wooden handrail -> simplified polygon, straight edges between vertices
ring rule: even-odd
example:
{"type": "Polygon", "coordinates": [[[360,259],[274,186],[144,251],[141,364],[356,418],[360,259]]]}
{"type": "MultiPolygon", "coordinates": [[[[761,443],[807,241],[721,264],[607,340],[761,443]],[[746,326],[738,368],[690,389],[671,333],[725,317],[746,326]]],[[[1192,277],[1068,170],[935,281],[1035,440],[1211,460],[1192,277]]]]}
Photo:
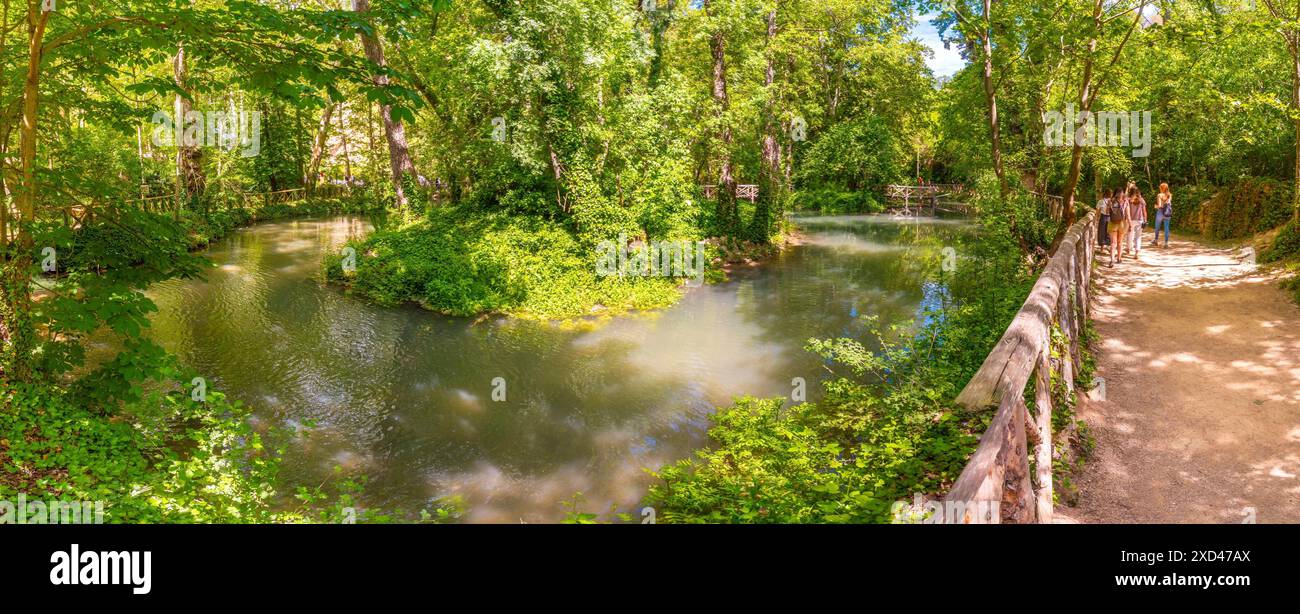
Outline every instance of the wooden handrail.
{"type": "MultiPolygon", "coordinates": [[[[1069,229],[1031,291],[1025,303],[977,373],[957,397],[957,403],[974,412],[996,407],[996,414],[962,473],[945,498],[951,509],[974,510],[992,507],[999,511],[991,517],[992,522],[1023,523],[1051,523],[1053,512],[1052,484],[1052,375],[1058,375],[1069,393],[1073,393],[1075,365],[1079,364],[1081,335],[1090,313],[1089,301],[1097,216],[1094,210],[1069,229]],[[1068,341],[1068,350],[1053,358],[1052,331],[1058,327],[1068,341]],[[1036,415],[1031,415],[1024,399],[1032,377],[1034,381],[1034,402],[1036,415]],[[1028,441],[1035,442],[1035,476],[1030,475],[1028,441]]],[[[941,519],[952,524],[983,522],[978,514],[964,513],[959,517],[941,519]]]]}

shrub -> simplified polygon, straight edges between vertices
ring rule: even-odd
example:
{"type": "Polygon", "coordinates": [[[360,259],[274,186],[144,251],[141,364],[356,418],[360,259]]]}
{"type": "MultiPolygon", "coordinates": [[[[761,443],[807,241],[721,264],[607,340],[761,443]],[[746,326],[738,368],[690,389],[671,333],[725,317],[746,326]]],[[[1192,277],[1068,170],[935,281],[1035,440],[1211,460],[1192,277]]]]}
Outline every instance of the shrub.
{"type": "Polygon", "coordinates": [[[1209,185],[1187,185],[1173,189],[1176,211],[1171,225],[1178,230],[1198,233],[1202,232],[1197,224],[1200,219],[1200,210],[1205,203],[1214,197],[1219,188],[1209,185]]]}
{"type": "Polygon", "coordinates": [[[1246,237],[1273,229],[1286,222],[1292,214],[1292,184],[1269,179],[1249,178],[1223,189],[1186,215],[1182,215],[1182,209],[1175,209],[1175,220],[1180,227],[1216,239],[1229,239],[1246,237]]]}
{"type": "Polygon", "coordinates": [[[449,208],[433,210],[427,218],[393,228],[378,230],[367,239],[353,244],[358,255],[356,272],[344,273],[339,255],[327,256],[323,266],[327,280],[350,284],[351,290],[387,306],[411,301],[435,311],[464,317],[483,313],[501,313],[540,318],[570,318],[606,312],[659,308],[672,304],[679,296],[676,280],[661,278],[603,278],[596,276],[596,250],[585,246],[560,223],[535,218],[449,208]]]}
{"type": "Polygon", "coordinates": [[[1265,262],[1274,262],[1300,256],[1300,224],[1293,219],[1284,226],[1274,240],[1271,246],[1260,258],[1265,262]]]}

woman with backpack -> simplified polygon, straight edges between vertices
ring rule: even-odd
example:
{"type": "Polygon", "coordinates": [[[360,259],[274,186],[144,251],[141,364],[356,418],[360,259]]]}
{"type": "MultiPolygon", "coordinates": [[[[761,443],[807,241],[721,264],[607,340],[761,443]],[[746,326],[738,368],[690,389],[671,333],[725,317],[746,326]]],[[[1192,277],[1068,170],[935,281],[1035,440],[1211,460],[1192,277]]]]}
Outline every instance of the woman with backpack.
{"type": "Polygon", "coordinates": [[[1170,222],[1172,215],[1172,195],[1169,187],[1167,183],[1160,184],[1160,192],[1157,198],[1155,224],[1155,234],[1153,246],[1159,247],[1162,225],[1165,237],[1165,248],[1169,248],[1170,222]]]}
{"type": "Polygon", "coordinates": [[[1097,204],[1098,221],[1097,236],[1097,246],[1105,247],[1109,245],[1109,238],[1110,202],[1112,194],[1109,190],[1102,190],[1100,194],[1100,198],[1097,204]]]}
{"type": "Polygon", "coordinates": [[[1117,260],[1122,259],[1122,251],[1129,232],[1129,222],[1127,202],[1124,191],[1117,188],[1107,199],[1107,207],[1110,217],[1108,223],[1110,267],[1114,267],[1117,260]]]}

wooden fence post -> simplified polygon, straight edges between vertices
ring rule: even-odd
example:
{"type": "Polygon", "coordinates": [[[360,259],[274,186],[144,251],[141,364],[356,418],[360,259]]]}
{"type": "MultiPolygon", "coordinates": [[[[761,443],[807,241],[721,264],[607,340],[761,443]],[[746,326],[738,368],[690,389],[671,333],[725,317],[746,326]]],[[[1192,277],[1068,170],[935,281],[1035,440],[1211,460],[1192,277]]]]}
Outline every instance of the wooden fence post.
{"type": "Polygon", "coordinates": [[[1051,524],[1053,514],[1053,435],[1052,422],[1053,412],[1051,388],[1051,376],[1052,366],[1050,347],[1046,347],[1040,354],[1036,372],[1035,388],[1036,424],[1038,435],[1038,445],[1036,451],[1036,470],[1038,486],[1037,497],[1037,521],[1042,524],[1051,524]]]}

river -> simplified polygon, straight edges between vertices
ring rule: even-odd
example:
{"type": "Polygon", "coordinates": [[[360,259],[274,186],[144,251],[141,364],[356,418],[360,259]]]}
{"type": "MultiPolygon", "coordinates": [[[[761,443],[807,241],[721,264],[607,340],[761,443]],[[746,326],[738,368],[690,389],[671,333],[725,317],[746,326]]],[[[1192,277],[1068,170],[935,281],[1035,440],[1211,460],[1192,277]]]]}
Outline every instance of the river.
{"type": "Polygon", "coordinates": [[[888,216],[797,217],[807,240],[768,263],[734,273],[727,283],[692,290],[672,309],[602,322],[554,323],[495,318],[480,320],[440,316],[413,306],[390,308],[372,305],[318,281],[322,255],[372,228],[364,219],[348,217],[268,223],[237,231],[205,252],[217,264],[203,280],[173,280],[155,285],[148,293],[159,306],[150,335],[222,391],[252,407],[258,427],[285,426],[300,431],[288,452],[282,474],[290,485],[319,485],[337,468],[368,475],[365,504],[416,511],[443,497],[461,496],[467,522],[548,522],[564,518],[564,503],[582,492],[584,512],[633,511],[651,479],[645,471],[682,458],[707,442],[708,415],[737,396],[791,397],[796,377],[805,379],[811,400],[827,372],[819,358],[802,349],[809,338],[864,337],[863,316],[877,316],[886,324],[913,320],[942,300],[944,289],[929,279],[943,247],[956,244],[971,228],[961,220],[897,220],[888,216]]]}

